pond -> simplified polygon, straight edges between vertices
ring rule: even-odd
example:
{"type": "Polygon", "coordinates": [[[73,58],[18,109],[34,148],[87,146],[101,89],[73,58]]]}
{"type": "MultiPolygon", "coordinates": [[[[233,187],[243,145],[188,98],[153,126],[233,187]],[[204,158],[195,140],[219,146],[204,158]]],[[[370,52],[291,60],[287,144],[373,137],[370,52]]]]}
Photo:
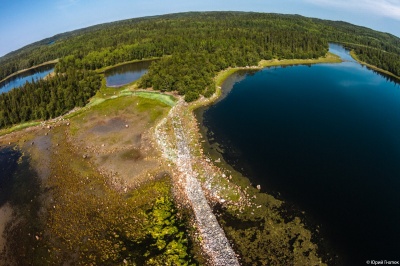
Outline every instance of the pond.
{"type": "Polygon", "coordinates": [[[26,82],[30,82],[33,80],[41,79],[45,77],[54,71],[54,65],[45,65],[47,66],[43,66],[25,71],[10,78],[0,83],[0,94],[5,93],[15,88],[23,86],[26,82]]]}
{"type": "Polygon", "coordinates": [[[128,84],[137,80],[141,77],[147,72],[149,67],[153,60],[144,61],[131,63],[118,66],[108,70],[105,72],[106,82],[107,87],[119,87],[128,84]]]}
{"type": "Polygon", "coordinates": [[[344,49],[337,45],[330,45],[330,51],[341,55],[345,62],[338,64],[325,64],[267,68],[256,72],[240,72],[231,76],[222,86],[226,96],[200,113],[209,143],[217,144],[224,159],[236,169],[250,178],[253,184],[260,184],[263,190],[280,198],[306,213],[306,217],[319,225],[322,236],[346,265],[363,265],[368,260],[399,260],[398,252],[400,235],[400,153],[400,85],[389,78],[381,75],[355,62],[344,49]]]}

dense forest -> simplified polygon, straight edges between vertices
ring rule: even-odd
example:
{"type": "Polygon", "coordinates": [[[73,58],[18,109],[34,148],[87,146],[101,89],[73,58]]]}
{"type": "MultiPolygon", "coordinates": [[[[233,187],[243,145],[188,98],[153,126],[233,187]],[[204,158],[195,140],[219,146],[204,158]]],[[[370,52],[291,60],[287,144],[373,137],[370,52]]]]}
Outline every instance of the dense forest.
{"type": "Polygon", "coordinates": [[[87,102],[96,92],[101,84],[101,79],[100,75],[93,71],[77,71],[74,69],[68,69],[65,73],[55,75],[54,77],[25,83],[25,85],[18,89],[14,89],[7,93],[0,94],[0,128],[18,123],[34,120],[44,120],[56,117],[61,115],[77,106],[83,107],[87,102]]]}
{"type": "MultiPolygon", "coordinates": [[[[215,73],[228,67],[254,65],[262,59],[316,58],[325,55],[328,50],[328,42],[342,43],[354,50],[361,60],[400,76],[400,39],[390,34],[376,31],[347,23],[308,18],[297,15],[287,15],[239,12],[191,12],[133,19],[99,25],[76,31],[60,34],[30,45],[0,58],[0,80],[18,70],[58,58],[59,62],[56,66],[56,73],[64,73],[71,69],[83,73],[127,61],[148,58],[163,57],[150,67],[149,73],[142,79],[140,86],[166,91],[175,90],[184,95],[187,101],[195,100],[201,95],[209,96],[214,92],[213,77],[215,73]]],[[[21,119],[7,119],[0,117],[3,126],[11,123],[57,115],[61,112],[54,112],[39,116],[35,114],[28,117],[22,114],[12,115],[21,119]]],[[[0,110],[0,116],[5,113],[4,108],[14,108],[2,105],[0,110]]],[[[9,96],[1,96],[12,98],[19,93],[11,92],[9,96]]],[[[50,102],[42,103],[26,102],[30,104],[46,105],[50,102]]],[[[72,105],[66,104],[65,108],[55,108],[64,111],[72,105]]],[[[33,90],[28,85],[24,91],[33,90]]],[[[59,89],[66,86],[55,86],[59,89]]]]}

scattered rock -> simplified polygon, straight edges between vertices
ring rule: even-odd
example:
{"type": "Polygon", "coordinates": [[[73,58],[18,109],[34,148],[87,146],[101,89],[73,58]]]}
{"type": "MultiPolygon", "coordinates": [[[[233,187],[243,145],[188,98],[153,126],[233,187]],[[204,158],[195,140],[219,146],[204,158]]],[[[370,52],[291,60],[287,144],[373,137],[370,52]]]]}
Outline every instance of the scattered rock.
{"type": "Polygon", "coordinates": [[[221,161],[221,159],[219,158],[215,160],[216,163],[220,163],[221,161]]]}
{"type": "Polygon", "coordinates": [[[85,153],[82,157],[84,158],[82,159],[86,159],[88,157],[85,153]]]}
{"type": "Polygon", "coordinates": [[[127,128],[129,128],[129,125],[127,124],[124,126],[127,128]]]}
{"type": "Polygon", "coordinates": [[[257,189],[260,190],[261,188],[261,186],[259,185],[257,185],[257,189]]]}

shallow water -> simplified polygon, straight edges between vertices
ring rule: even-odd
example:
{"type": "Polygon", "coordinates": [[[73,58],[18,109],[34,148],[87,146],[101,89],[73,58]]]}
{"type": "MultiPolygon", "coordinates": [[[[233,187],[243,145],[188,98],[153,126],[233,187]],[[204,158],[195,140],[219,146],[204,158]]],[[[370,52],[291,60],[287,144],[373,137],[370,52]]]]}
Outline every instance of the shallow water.
{"type": "Polygon", "coordinates": [[[323,235],[344,262],[355,265],[361,264],[368,260],[398,260],[398,240],[400,236],[400,193],[400,129],[400,86],[388,78],[361,66],[349,57],[348,52],[338,46],[331,45],[331,51],[340,54],[346,61],[340,64],[324,64],[309,66],[275,67],[252,73],[243,72],[231,77],[222,89],[229,91],[226,97],[207,109],[203,115],[203,123],[208,129],[208,138],[211,143],[218,143],[224,152],[223,157],[238,170],[248,176],[254,184],[261,184],[262,189],[289,202],[305,212],[307,217],[319,225],[323,235]]]}
{"type": "Polygon", "coordinates": [[[8,146],[0,148],[0,234],[1,232],[0,246],[5,248],[0,250],[0,265],[9,265],[10,261],[18,261],[18,256],[22,256],[29,261],[39,254],[35,248],[38,244],[37,240],[33,236],[41,230],[41,218],[39,214],[42,204],[40,200],[42,193],[40,181],[36,172],[31,166],[29,157],[25,155],[15,147],[8,146]]]}

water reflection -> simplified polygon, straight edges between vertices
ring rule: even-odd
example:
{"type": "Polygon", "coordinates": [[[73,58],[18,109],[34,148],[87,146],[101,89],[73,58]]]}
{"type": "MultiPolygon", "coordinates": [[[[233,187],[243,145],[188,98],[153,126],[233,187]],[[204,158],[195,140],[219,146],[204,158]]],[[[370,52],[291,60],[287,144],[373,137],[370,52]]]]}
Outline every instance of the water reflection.
{"type": "Polygon", "coordinates": [[[22,73],[12,77],[0,83],[0,94],[5,93],[13,89],[13,88],[17,88],[22,86],[27,82],[32,82],[32,80],[42,79],[43,78],[54,71],[54,65],[48,65],[44,66],[33,69],[28,70],[22,73]]]}
{"type": "Polygon", "coordinates": [[[106,79],[106,85],[109,87],[119,87],[128,84],[137,80],[147,72],[150,65],[153,61],[141,61],[143,62],[138,62],[126,64],[112,68],[105,73],[106,79]]]}
{"type": "Polygon", "coordinates": [[[254,184],[260,184],[265,191],[279,196],[298,207],[319,224],[323,236],[331,242],[335,252],[349,265],[363,264],[369,257],[395,257],[398,253],[400,210],[399,179],[400,142],[398,137],[400,133],[400,92],[390,78],[360,65],[352,59],[346,50],[336,45],[331,45],[331,51],[347,61],[340,64],[321,64],[310,67],[304,66],[282,67],[265,69],[236,82],[234,76],[229,80],[228,95],[221,101],[205,110],[202,121],[207,129],[206,135],[211,145],[217,144],[225,160],[237,170],[249,177],[254,184]]]}

